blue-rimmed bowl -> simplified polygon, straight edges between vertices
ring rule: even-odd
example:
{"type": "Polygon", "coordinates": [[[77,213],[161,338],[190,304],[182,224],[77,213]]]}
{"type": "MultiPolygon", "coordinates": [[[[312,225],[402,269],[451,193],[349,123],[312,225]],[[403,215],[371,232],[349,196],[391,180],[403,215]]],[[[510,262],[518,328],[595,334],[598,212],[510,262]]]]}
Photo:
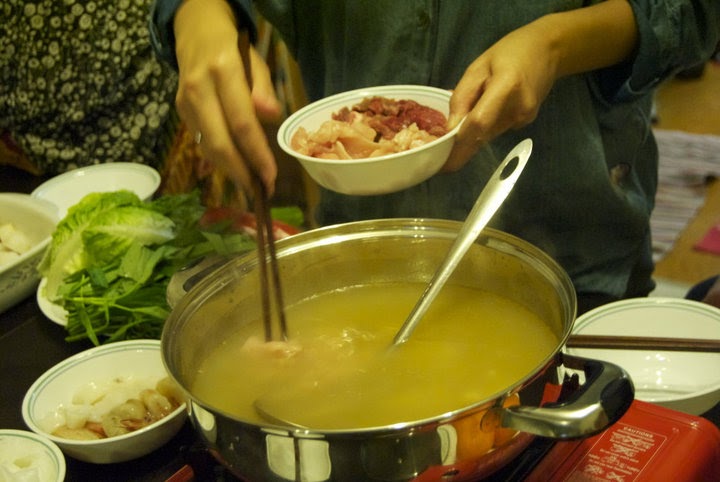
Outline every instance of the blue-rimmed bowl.
{"type": "MultiPolygon", "coordinates": [[[[65,478],[66,468],[65,458],[57,445],[45,437],[29,431],[6,429],[1,429],[0,434],[0,474],[10,475],[10,480],[26,481],[63,482],[65,478]]],[[[5,480],[1,475],[0,479],[5,480]]]]}
{"type": "Polygon", "coordinates": [[[291,147],[291,140],[298,128],[303,127],[309,132],[316,131],[322,123],[331,119],[333,114],[345,107],[350,108],[367,97],[379,96],[400,100],[412,100],[437,110],[448,116],[451,91],[421,85],[392,85],[358,89],[330,96],[308,105],[291,115],[280,127],[277,137],[280,147],[287,153],[297,159],[312,179],[325,188],[348,195],[373,195],[399,191],[417,184],[436,174],[446,161],[454,144],[459,125],[443,136],[422,146],[398,153],[371,158],[342,160],[322,159],[301,154],[291,147]]]}
{"type": "Polygon", "coordinates": [[[22,415],[27,426],[34,432],[46,437],[59,446],[65,454],[82,461],[101,464],[121,462],[134,459],[150,453],[168,442],[181,428],[187,416],[185,403],[159,421],[124,435],[94,440],[76,440],[59,437],[50,433],[55,427],[61,405],[69,405],[77,394],[91,383],[100,384],[118,378],[136,377],[146,379],[159,380],[167,375],[161,356],[160,340],[131,340],[106,344],[84,351],[64,360],[42,374],[27,391],[22,404],[22,415]]]}

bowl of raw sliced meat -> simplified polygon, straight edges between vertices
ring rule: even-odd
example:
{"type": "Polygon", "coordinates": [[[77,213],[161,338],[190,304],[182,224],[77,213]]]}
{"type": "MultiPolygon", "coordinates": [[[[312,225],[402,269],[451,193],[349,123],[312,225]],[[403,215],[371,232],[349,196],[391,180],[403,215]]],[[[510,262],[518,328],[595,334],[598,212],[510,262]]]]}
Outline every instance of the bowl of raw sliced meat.
{"type": "Polygon", "coordinates": [[[459,125],[448,131],[447,121],[451,91],[432,87],[415,85],[394,85],[365,88],[334,95],[308,105],[291,115],[280,127],[277,138],[281,148],[300,162],[311,178],[327,189],[350,195],[373,195],[399,191],[420,183],[438,172],[445,162],[452,148],[459,125]]]}

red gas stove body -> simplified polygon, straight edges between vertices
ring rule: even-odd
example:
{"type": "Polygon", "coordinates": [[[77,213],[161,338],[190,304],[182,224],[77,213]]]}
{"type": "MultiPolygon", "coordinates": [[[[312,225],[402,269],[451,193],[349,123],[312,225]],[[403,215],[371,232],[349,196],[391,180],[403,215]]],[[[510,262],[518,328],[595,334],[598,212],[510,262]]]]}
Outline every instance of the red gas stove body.
{"type": "Polygon", "coordinates": [[[661,481],[684,482],[720,482],[720,429],[704,418],[686,414],[641,401],[636,400],[621,419],[602,433],[587,439],[556,443],[542,459],[527,478],[528,482],[582,481],[603,482],[657,482],[661,481]]]}

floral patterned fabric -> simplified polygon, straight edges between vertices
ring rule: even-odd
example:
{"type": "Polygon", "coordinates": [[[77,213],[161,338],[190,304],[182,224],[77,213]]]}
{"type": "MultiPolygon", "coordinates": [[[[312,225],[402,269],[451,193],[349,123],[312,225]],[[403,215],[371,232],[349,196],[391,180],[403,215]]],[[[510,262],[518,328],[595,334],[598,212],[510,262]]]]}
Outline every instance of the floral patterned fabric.
{"type": "Polygon", "coordinates": [[[79,166],[116,161],[145,163],[159,168],[172,143],[177,123],[173,105],[178,76],[171,68],[155,58],[150,45],[147,22],[150,0],[3,0],[0,5],[0,138],[22,152],[36,173],[54,175],[79,166]]]}

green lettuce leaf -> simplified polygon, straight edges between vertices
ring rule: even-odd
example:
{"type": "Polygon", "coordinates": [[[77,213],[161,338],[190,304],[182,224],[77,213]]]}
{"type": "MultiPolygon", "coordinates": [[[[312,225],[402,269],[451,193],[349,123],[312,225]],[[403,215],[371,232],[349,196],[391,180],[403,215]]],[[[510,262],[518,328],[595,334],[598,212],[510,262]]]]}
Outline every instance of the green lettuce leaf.
{"type": "Polygon", "coordinates": [[[142,206],[121,206],[95,217],[84,229],[81,236],[86,258],[89,264],[100,265],[109,261],[114,258],[122,257],[134,242],[144,246],[161,244],[174,238],[174,223],[167,217],[157,212],[142,206]]]}
{"type": "Polygon", "coordinates": [[[51,243],[38,267],[40,274],[47,278],[46,293],[50,299],[56,299],[57,290],[65,276],[82,269],[88,265],[87,253],[83,243],[83,234],[86,228],[98,218],[102,218],[105,214],[121,206],[130,206],[141,205],[142,201],[132,191],[122,190],[108,193],[92,193],[85,196],[76,204],[68,209],[66,216],[59,222],[53,234],[51,243]]]}

